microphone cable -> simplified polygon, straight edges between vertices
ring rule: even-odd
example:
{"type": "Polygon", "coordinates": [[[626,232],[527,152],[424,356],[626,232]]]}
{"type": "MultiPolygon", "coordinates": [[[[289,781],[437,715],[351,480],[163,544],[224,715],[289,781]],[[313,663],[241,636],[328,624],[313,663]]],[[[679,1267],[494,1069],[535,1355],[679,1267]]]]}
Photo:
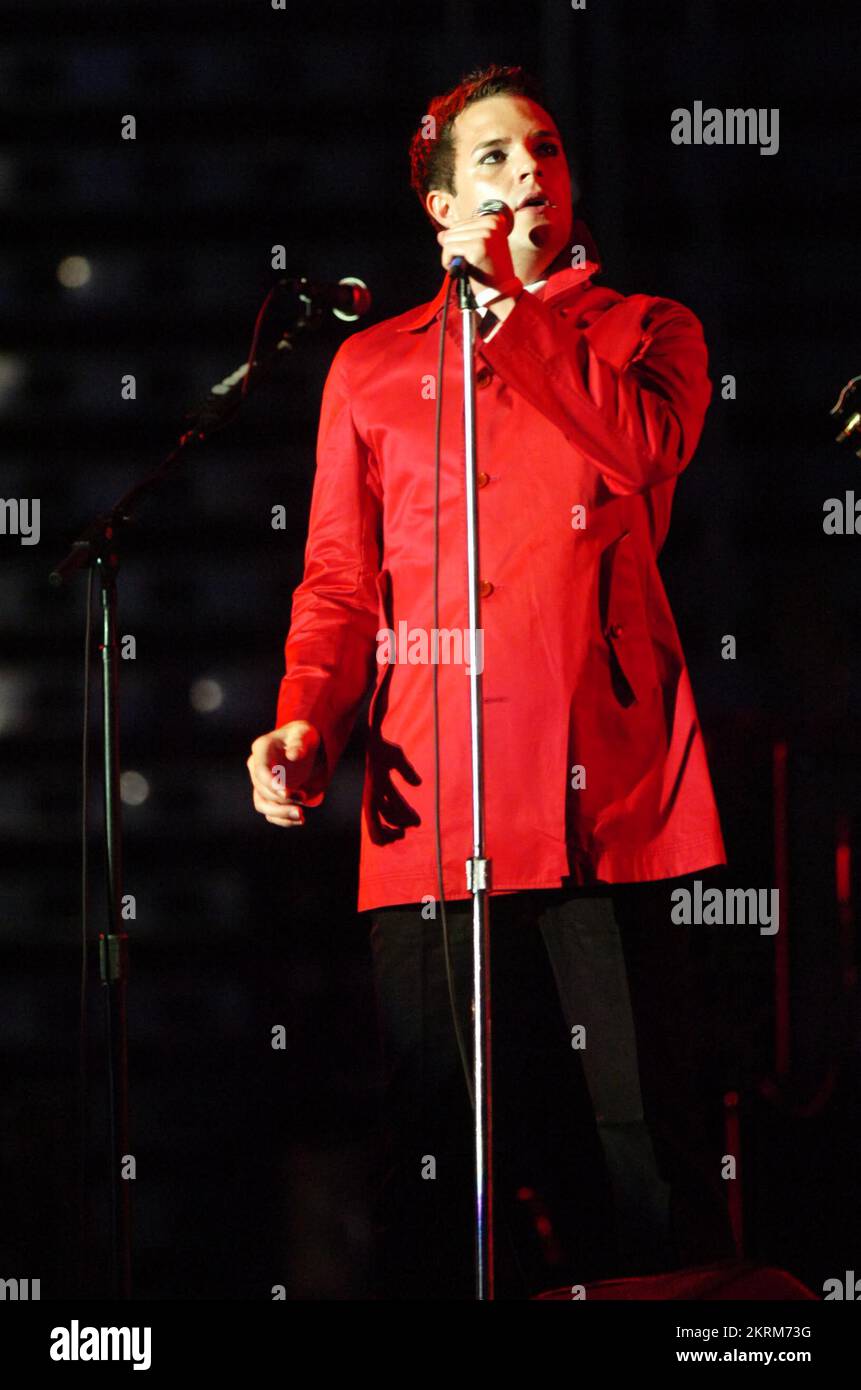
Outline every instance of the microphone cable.
{"type": "MultiPolygon", "coordinates": [[[[476,1109],[471,1071],[462,1034],[451,962],[443,876],[440,798],[440,738],[439,719],[438,660],[433,660],[434,646],[431,641],[434,744],[434,820],[437,879],[446,975],[450,1005],[456,1038],[471,1108],[476,1109]]],[[[440,490],[441,419],[443,392],[444,349],[451,291],[455,281],[453,277],[447,277],[439,340],[436,399],[434,462],[434,550],[433,573],[433,630],[437,635],[437,652],[438,656],[439,612],[440,490]]]]}

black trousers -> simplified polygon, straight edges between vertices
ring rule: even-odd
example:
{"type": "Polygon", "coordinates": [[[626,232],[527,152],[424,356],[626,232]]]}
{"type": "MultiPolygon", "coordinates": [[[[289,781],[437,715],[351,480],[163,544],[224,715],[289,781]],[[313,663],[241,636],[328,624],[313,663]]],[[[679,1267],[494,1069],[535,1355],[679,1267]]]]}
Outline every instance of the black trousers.
{"type": "MultiPolygon", "coordinates": [[[[657,1272],[734,1255],[720,1165],[720,1117],[714,1096],[707,1105],[700,1072],[703,962],[690,928],[670,922],[671,891],[685,879],[608,888],[567,887],[492,897],[490,906],[495,1218],[497,1297],[518,1298],[563,1283],[657,1272]]],[[[385,1163],[374,1197],[376,1295],[382,1298],[474,1298],[472,1114],[452,1022],[440,916],[429,919],[414,905],[379,909],[371,914],[371,945],[384,1074],[385,1163]]],[[[471,902],[447,905],[448,935],[457,1008],[471,1069],[471,902]]]]}

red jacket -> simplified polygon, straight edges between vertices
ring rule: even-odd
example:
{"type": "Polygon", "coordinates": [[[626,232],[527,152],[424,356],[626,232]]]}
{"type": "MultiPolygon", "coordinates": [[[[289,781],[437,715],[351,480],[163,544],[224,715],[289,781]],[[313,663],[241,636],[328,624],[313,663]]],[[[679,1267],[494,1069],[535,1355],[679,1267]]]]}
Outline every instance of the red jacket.
{"type": "MultiPolygon", "coordinates": [[[[659,879],[727,862],[686,663],[656,561],[667,533],[675,483],[698,443],[712,391],[700,321],[678,302],[639,294],[626,297],[591,282],[599,264],[592,259],[581,268],[558,271],[535,294],[525,290],[490,341],[477,341],[480,572],[485,584],[481,608],[487,843],[493,893],[556,886],[568,875],[578,884],[659,879]]],[[[295,592],[276,722],[305,718],[320,730],[324,753],[314,788],[324,792],[372,680],[362,821],[359,910],[438,897],[434,836],[432,665],[427,660],[433,619],[434,393],[444,284],[433,302],[354,334],[337,351],[324,389],[304,577],[295,592]],[[394,651],[377,633],[394,632],[394,651]]],[[[442,842],[446,898],[467,898],[464,862],[472,854],[468,677],[449,632],[467,629],[460,319],[452,291],[442,407],[439,659],[442,842]]]]}

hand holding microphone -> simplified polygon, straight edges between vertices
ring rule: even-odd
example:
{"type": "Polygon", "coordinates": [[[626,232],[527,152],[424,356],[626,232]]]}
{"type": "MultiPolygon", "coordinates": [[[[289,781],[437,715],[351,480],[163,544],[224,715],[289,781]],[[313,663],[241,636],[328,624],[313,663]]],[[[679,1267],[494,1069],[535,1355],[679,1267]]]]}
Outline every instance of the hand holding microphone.
{"type": "Polygon", "coordinates": [[[450,273],[456,273],[464,264],[468,265],[471,277],[482,284],[497,286],[516,278],[508,242],[508,238],[514,226],[514,215],[510,207],[500,199],[489,199],[482,202],[472,217],[438,233],[437,238],[442,247],[442,266],[450,273]]]}

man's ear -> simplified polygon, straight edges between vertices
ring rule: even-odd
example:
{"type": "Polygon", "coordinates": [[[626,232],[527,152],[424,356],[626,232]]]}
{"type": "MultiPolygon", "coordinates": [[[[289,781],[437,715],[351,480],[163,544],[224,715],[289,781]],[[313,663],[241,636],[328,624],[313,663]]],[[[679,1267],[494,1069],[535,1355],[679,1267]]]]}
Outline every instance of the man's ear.
{"type": "Polygon", "coordinates": [[[444,227],[449,226],[455,219],[453,211],[453,205],[454,195],[443,190],[434,189],[428,193],[425,200],[426,209],[434,219],[444,227]]]}

